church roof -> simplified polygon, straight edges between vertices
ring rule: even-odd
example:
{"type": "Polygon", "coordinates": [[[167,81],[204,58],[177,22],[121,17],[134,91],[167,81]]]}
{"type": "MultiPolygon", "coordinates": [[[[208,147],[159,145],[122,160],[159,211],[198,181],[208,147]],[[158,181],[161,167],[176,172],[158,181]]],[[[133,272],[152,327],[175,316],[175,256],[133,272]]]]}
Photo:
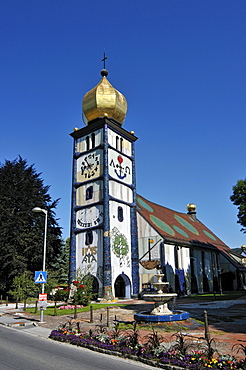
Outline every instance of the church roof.
{"type": "Polygon", "coordinates": [[[196,218],[195,214],[190,214],[178,212],[151,202],[139,195],[137,195],[137,209],[140,215],[163,237],[166,242],[181,244],[194,245],[204,247],[217,248],[227,254],[231,249],[201,222],[196,218]]]}

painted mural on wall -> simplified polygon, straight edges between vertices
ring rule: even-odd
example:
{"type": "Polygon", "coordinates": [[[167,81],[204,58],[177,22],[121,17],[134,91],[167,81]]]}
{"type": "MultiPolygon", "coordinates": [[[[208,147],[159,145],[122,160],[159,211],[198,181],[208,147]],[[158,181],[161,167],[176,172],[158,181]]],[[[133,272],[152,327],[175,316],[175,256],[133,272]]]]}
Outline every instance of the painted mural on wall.
{"type": "Polygon", "coordinates": [[[127,184],[132,184],[132,162],[130,159],[123,155],[119,154],[113,150],[109,148],[108,155],[109,171],[109,175],[114,178],[127,184]]]}
{"type": "Polygon", "coordinates": [[[89,273],[95,276],[100,275],[99,272],[100,268],[99,268],[102,264],[102,251],[97,247],[101,245],[102,237],[102,230],[98,229],[94,230],[88,230],[84,232],[78,233],[76,236],[76,243],[77,247],[76,252],[76,265],[84,275],[89,273]]]}
{"type": "Polygon", "coordinates": [[[129,247],[128,242],[126,236],[119,231],[115,226],[112,230],[111,234],[112,246],[112,250],[113,252],[119,260],[120,267],[125,266],[130,267],[130,261],[128,253],[129,253],[129,247]]]}

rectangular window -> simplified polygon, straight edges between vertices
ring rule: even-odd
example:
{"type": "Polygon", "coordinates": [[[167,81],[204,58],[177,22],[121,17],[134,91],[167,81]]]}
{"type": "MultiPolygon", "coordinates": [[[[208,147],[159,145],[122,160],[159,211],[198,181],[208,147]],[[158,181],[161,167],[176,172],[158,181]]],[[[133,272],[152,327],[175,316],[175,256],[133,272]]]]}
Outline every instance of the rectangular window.
{"type": "Polygon", "coordinates": [[[86,200],[88,200],[92,199],[93,195],[93,186],[89,186],[86,190],[86,200]]]}

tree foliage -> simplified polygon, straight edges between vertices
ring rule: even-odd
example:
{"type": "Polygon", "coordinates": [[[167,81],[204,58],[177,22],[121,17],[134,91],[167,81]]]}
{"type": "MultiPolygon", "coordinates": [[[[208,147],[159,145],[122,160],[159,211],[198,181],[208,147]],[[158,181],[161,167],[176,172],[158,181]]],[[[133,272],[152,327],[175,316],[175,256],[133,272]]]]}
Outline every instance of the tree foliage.
{"type": "Polygon", "coordinates": [[[12,289],[9,293],[17,300],[15,301],[22,301],[27,299],[29,295],[33,295],[34,293],[38,291],[37,286],[34,282],[32,274],[30,271],[25,271],[24,273],[19,275],[15,276],[14,281],[13,279],[12,289]]]}
{"type": "Polygon", "coordinates": [[[63,241],[59,254],[57,256],[56,260],[51,263],[52,269],[55,271],[54,278],[55,276],[58,282],[56,285],[68,285],[69,266],[70,246],[70,238],[67,238],[65,242],[63,241]]]}
{"type": "Polygon", "coordinates": [[[55,217],[55,209],[58,203],[59,199],[53,201],[48,193],[49,187],[44,185],[39,173],[36,172],[33,165],[29,166],[26,161],[20,157],[12,161],[6,160],[4,164],[0,164],[0,269],[0,290],[5,293],[10,289],[15,276],[27,270],[32,272],[42,270],[44,230],[44,225],[45,217],[44,213],[35,213],[31,210],[36,207],[48,210],[47,248],[46,261],[47,268],[51,267],[52,264],[60,253],[62,244],[61,235],[61,230],[55,217]]]}
{"type": "Polygon", "coordinates": [[[244,180],[238,180],[236,185],[234,186],[233,187],[233,194],[230,198],[234,205],[238,206],[238,221],[236,221],[244,227],[240,230],[246,233],[246,179],[244,180]]]}

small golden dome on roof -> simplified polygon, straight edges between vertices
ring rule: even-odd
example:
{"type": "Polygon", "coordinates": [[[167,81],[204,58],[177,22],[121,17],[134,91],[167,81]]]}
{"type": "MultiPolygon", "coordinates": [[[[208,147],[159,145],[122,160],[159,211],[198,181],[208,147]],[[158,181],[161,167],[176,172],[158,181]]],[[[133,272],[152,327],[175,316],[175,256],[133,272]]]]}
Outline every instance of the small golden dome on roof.
{"type": "Polygon", "coordinates": [[[189,203],[187,206],[187,211],[190,212],[195,212],[196,210],[196,205],[192,203],[189,203]]]}
{"type": "Polygon", "coordinates": [[[98,117],[111,117],[123,124],[127,111],[127,103],[126,99],[123,94],[122,94],[113,87],[107,79],[108,71],[104,69],[101,72],[102,78],[100,82],[93,89],[86,93],[82,101],[83,119],[86,125],[88,121],[90,121],[98,117]]]}

